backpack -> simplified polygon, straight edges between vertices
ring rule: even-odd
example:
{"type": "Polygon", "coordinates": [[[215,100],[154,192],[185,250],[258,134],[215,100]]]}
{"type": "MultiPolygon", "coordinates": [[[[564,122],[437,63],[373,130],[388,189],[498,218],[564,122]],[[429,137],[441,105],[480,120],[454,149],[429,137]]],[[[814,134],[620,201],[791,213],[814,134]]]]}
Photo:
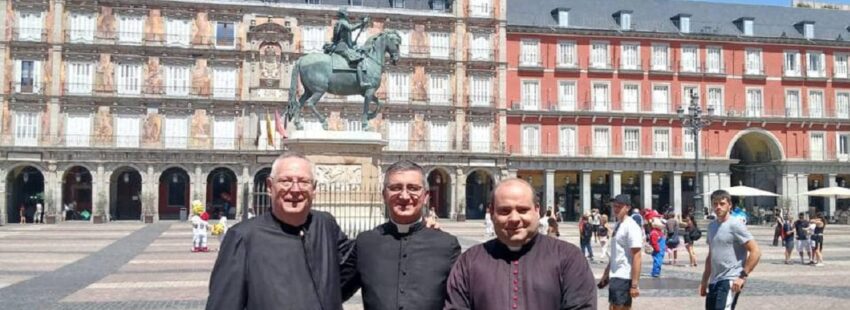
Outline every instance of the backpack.
{"type": "Polygon", "coordinates": [[[583,237],[588,239],[592,237],[593,233],[592,229],[592,225],[588,222],[587,222],[583,224],[583,237]]]}
{"type": "Polygon", "coordinates": [[[692,241],[696,241],[700,239],[702,235],[701,231],[696,227],[695,227],[689,232],[689,236],[692,241]]]}

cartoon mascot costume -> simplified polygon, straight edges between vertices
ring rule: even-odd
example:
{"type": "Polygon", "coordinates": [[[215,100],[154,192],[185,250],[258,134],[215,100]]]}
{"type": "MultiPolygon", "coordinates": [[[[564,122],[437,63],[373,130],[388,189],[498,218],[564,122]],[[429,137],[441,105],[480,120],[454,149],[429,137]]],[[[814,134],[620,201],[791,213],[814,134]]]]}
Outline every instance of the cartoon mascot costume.
{"type": "Polygon", "coordinates": [[[208,224],[209,215],[205,210],[205,208],[202,202],[198,200],[194,200],[192,203],[192,207],[193,215],[191,219],[191,223],[193,228],[193,245],[192,252],[208,252],[207,239],[207,232],[209,229],[209,222],[208,224]]]}

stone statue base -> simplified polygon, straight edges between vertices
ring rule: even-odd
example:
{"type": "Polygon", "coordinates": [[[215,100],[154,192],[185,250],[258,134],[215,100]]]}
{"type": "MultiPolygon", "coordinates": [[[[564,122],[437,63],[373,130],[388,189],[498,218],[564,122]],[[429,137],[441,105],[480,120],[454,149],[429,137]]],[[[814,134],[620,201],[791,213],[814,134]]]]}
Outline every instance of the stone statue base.
{"type": "Polygon", "coordinates": [[[287,150],[299,152],[311,160],[315,166],[314,173],[318,186],[313,205],[314,209],[325,211],[335,215],[339,224],[344,227],[357,227],[361,229],[370,229],[384,221],[381,193],[381,171],[379,163],[383,147],[388,143],[377,132],[322,131],[294,131],[284,142],[284,146],[287,150]]]}

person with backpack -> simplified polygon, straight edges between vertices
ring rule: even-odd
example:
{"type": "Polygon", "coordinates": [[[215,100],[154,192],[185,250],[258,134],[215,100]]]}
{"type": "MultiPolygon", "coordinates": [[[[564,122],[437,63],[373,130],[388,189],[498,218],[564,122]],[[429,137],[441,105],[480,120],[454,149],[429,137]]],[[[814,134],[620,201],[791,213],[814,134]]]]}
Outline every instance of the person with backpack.
{"type": "Polygon", "coordinates": [[[666,214],[667,221],[665,222],[666,228],[666,248],[669,253],[668,258],[671,265],[677,265],[678,248],[680,245],[680,237],[679,228],[680,228],[679,221],[675,218],[675,213],[671,212],[666,214]]]}
{"type": "Polygon", "coordinates": [[[792,219],[790,215],[786,214],[783,222],[782,217],[778,219],[782,225],[780,233],[783,243],[785,250],[785,264],[791,265],[791,256],[794,250],[794,239],[795,235],[794,234],[795,230],[792,224],[792,219]]]}
{"type": "Polygon", "coordinates": [[[579,225],[580,247],[583,254],[587,257],[589,261],[593,262],[593,253],[591,244],[591,240],[594,234],[592,225],[590,224],[589,219],[590,218],[589,214],[584,214],[581,219],[579,225]]]}
{"type": "Polygon", "coordinates": [[[694,247],[694,242],[700,239],[702,234],[698,227],[694,218],[692,214],[689,214],[685,220],[685,233],[683,237],[685,244],[686,249],[689,255],[689,259],[690,261],[689,266],[696,267],[698,266],[697,261],[697,257],[695,253],[694,247]]]}

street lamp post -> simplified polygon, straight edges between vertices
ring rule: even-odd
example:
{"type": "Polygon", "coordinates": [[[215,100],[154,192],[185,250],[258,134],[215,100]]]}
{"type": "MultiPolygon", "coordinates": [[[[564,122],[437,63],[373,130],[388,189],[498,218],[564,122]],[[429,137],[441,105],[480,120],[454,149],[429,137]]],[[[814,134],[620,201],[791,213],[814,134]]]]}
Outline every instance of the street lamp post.
{"type": "Polygon", "coordinates": [[[710,118],[714,111],[714,106],[708,106],[706,114],[699,103],[699,95],[693,91],[691,93],[691,100],[686,112],[684,108],[680,106],[677,110],[678,117],[681,121],[684,128],[688,128],[693,135],[694,139],[695,171],[694,190],[695,194],[694,198],[695,202],[695,218],[702,218],[703,214],[702,199],[701,182],[699,166],[700,159],[699,155],[700,145],[700,134],[703,129],[709,126],[711,122],[710,118]]]}

